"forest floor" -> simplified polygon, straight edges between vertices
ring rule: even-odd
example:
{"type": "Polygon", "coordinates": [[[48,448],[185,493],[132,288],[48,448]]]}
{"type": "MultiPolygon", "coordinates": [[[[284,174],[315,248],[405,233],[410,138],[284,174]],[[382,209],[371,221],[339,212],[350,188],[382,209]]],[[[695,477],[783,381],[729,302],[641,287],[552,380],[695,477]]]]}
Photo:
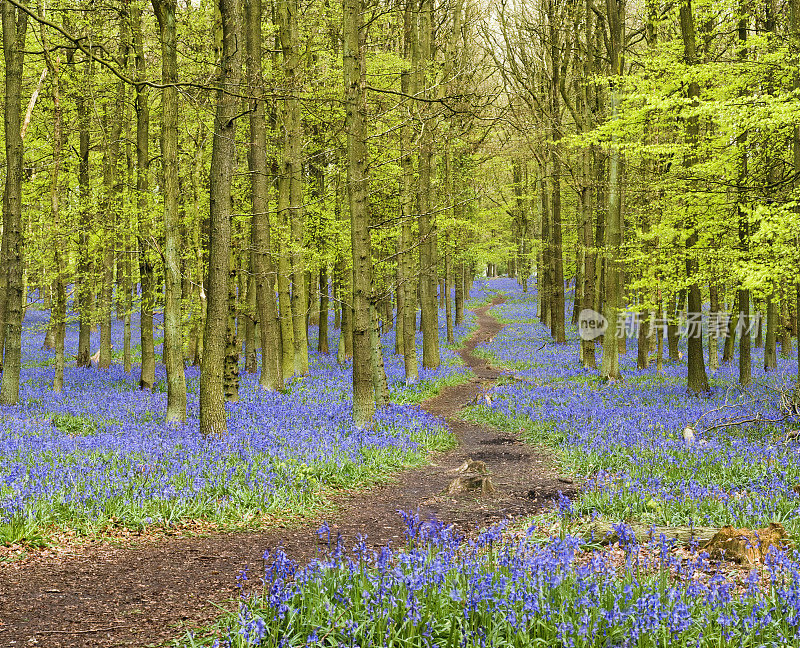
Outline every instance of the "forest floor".
{"type": "MultiPolygon", "coordinates": [[[[244,567],[261,574],[264,552],[282,546],[289,557],[302,563],[317,557],[323,548],[317,533],[321,520],[298,527],[280,527],[264,532],[225,533],[201,537],[163,538],[132,547],[103,543],[78,547],[65,553],[45,552],[28,560],[6,565],[0,572],[0,644],[7,646],[77,647],[82,646],[160,646],[194,628],[207,626],[225,609],[231,609],[239,592],[235,577],[244,567]]],[[[355,543],[359,535],[366,535],[369,547],[402,546],[404,523],[397,511],[416,511],[421,518],[435,517],[468,533],[499,520],[536,513],[555,499],[560,491],[570,495],[576,487],[556,475],[551,452],[540,451],[511,434],[486,425],[465,422],[457,416],[460,409],[476,400],[506,372],[494,368],[474,353],[476,347],[491,340],[503,327],[487,310],[505,300],[496,296],[491,303],[476,310],[478,328],[458,352],[475,375],[469,382],[444,388],[437,396],[422,403],[425,410],[445,419],[459,443],[451,452],[433,454],[430,464],[399,474],[390,481],[366,491],[348,493],[338,498],[336,510],[325,517],[333,534],[340,533],[348,547],[355,543]],[[449,495],[447,487],[466,460],[485,461],[495,493],[479,496],[470,493],[449,495]]]]}

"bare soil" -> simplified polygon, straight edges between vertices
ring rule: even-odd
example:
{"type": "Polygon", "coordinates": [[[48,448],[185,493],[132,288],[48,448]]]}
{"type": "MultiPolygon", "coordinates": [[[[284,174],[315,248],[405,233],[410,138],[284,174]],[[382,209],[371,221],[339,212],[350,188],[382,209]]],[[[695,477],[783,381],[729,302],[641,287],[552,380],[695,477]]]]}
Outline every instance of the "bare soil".
{"type": "MultiPolygon", "coordinates": [[[[314,559],[322,550],[316,521],[297,528],[275,528],[265,532],[232,533],[190,538],[168,538],[145,547],[111,546],[106,543],[81,548],[69,556],[44,555],[34,560],[9,565],[0,571],[0,646],[83,647],[160,646],[192,629],[208,625],[220,615],[220,606],[232,610],[237,595],[236,576],[247,565],[256,582],[262,569],[264,552],[282,546],[289,556],[302,563],[314,559]]],[[[395,480],[365,491],[343,495],[337,502],[336,512],[326,517],[332,530],[341,533],[349,547],[363,533],[373,547],[403,544],[403,522],[397,512],[404,509],[451,523],[468,533],[494,522],[540,511],[560,490],[569,494],[575,487],[559,481],[553,468],[551,456],[490,427],[468,423],[456,417],[459,410],[480,396],[502,373],[474,354],[476,346],[497,334],[503,326],[487,313],[489,305],[476,310],[479,327],[459,352],[476,376],[468,383],[443,389],[441,393],[423,404],[424,409],[444,418],[459,440],[456,449],[432,456],[430,465],[398,474],[395,480]],[[469,459],[484,461],[495,489],[491,495],[472,494],[446,495],[447,488],[459,466],[469,459]]],[[[503,302],[498,297],[490,305],[503,302]]]]}

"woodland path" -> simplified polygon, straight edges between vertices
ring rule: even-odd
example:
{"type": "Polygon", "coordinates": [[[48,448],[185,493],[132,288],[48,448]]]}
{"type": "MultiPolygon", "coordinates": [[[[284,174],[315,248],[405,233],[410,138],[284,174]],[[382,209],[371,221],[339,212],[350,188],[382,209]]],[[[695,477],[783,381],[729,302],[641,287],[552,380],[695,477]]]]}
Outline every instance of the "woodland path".
{"type": "MultiPolygon", "coordinates": [[[[22,564],[12,564],[0,569],[0,647],[80,647],[159,646],[191,629],[210,624],[237,594],[235,577],[246,564],[250,566],[251,579],[256,583],[263,565],[263,552],[281,545],[292,559],[307,563],[322,550],[316,532],[318,521],[296,528],[173,539],[140,547],[117,547],[104,544],[80,548],[69,558],[44,556],[22,564]]],[[[552,457],[494,428],[464,422],[455,415],[503,374],[473,354],[477,346],[495,336],[503,326],[487,312],[491,306],[504,301],[496,297],[492,303],[476,310],[479,328],[458,352],[476,376],[465,384],[449,387],[422,405],[427,411],[444,418],[459,440],[455,449],[434,455],[431,464],[398,474],[394,480],[371,489],[338,498],[336,512],[326,516],[331,530],[340,532],[349,548],[359,534],[367,534],[371,546],[402,545],[404,524],[397,510],[417,511],[422,518],[434,516],[467,532],[506,518],[538,511],[561,490],[567,493],[574,488],[559,482],[552,468],[552,457]],[[454,476],[453,472],[469,458],[486,462],[496,492],[492,496],[443,495],[454,476]]]]}

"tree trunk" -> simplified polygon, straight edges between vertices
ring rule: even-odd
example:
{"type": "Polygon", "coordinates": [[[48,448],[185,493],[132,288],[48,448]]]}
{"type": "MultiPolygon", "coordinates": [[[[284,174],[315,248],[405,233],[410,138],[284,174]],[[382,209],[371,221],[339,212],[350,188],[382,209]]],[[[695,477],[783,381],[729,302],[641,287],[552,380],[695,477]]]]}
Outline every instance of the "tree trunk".
{"type": "Polygon", "coordinates": [[[449,253],[445,251],[444,258],[445,271],[443,297],[445,303],[446,321],[446,328],[447,342],[450,346],[455,344],[453,329],[453,322],[451,301],[450,297],[452,280],[451,276],[450,257],[449,253]]]}
{"type": "MultiPolygon", "coordinates": [[[[695,276],[699,265],[692,251],[698,240],[697,224],[690,207],[687,213],[686,268],[687,278],[690,283],[688,290],[687,320],[690,324],[687,337],[687,388],[690,393],[697,394],[710,392],[704,361],[702,326],[699,320],[702,312],[702,303],[699,285],[695,276]]],[[[681,31],[684,45],[684,55],[687,65],[692,66],[697,63],[694,21],[691,0],[685,0],[680,8],[681,31]]],[[[699,119],[697,115],[691,115],[686,121],[687,140],[692,151],[696,150],[699,137],[699,119]]],[[[693,106],[697,104],[699,96],[699,83],[695,80],[691,80],[688,85],[688,98],[693,106]]],[[[697,160],[692,152],[684,163],[687,168],[693,167],[697,160]]]]}
{"type": "Polygon", "coordinates": [[[544,162],[540,167],[540,177],[539,182],[541,205],[541,270],[538,282],[538,289],[541,306],[540,318],[542,323],[549,328],[551,321],[550,315],[552,294],[551,286],[550,239],[550,216],[549,211],[550,203],[548,195],[547,172],[547,167],[544,162]]]}
{"type": "MultiPolygon", "coordinates": [[[[610,157],[609,178],[608,217],[606,229],[608,254],[606,258],[605,281],[605,304],[604,313],[608,323],[608,328],[604,336],[601,376],[608,380],[616,380],[621,378],[618,360],[619,346],[618,339],[619,335],[618,316],[622,301],[621,281],[622,277],[622,264],[621,253],[623,218],[622,213],[622,180],[624,176],[624,165],[620,148],[612,142],[610,157]]],[[[610,57],[613,76],[621,77],[623,72],[622,63],[625,23],[625,0],[607,0],[608,18],[610,29],[610,57]]],[[[612,120],[617,118],[618,92],[617,81],[612,77],[611,100],[612,120]]]]}
{"type": "MultiPolygon", "coordinates": [[[[298,23],[299,6],[297,0],[277,0],[277,10],[280,41],[283,54],[283,68],[287,93],[282,114],[284,135],[282,164],[279,182],[283,199],[282,209],[290,228],[291,249],[291,310],[292,344],[284,339],[284,355],[291,354],[294,373],[304,376],[308,371],[308,350],[306,320],[306,309],[307,295],[305,281],[305,260],[303,250],[304,227],[303,222],[302,171],[301,149],[303,137],[299,93],[299,77],[301,62],[298,23]]],[[[288,316],[289,311],[284,311],[282,302],[281,316],[288,316]]]]}
{"type": "MultiPolygon", "coordinates": [[[[593,211],[590,182],[590,151],[585,151],[582,156],[584,184],[581,189],[581,206],[580,211],[582,222],[582,233],[584,249],[584,266],[582,295],[583,299],[582,308],[589,310],[595,309],[595,285],[596,257],[592,215],[593,211]]],[[[597,368],[596,359],[596,347],[595,340],[581,338],[581,361],[583,367],[593,369],[597,368]]]]}
{"type": "Polygon", "coordinates": [[[16,405],[19,399],[19,382],[21,367],[22,300],[23,286],[22,178],[24,152],[21,134],[21,97],[26,33],[27,29],[27,14],[4,0],[2,6],[3,45],[5,64],[5,100],[4,123],[6,159],[6,173],[3,203],[3,237],[6,249],[5,268],[7,278],[5,298],[6,304],[5,320],[4,365],[0,390],[0,402],[4,405],[16,405]]]}
{"type": "Polygon", "coordinates": [[[322,354],[329,354],[328,328],[329,308],[329,297],[328,274],[327,265],[323,263],[319,272],[319,290],[320,298],[318,334],[318,352],[322,354]]]}
{"type": "Polygon", "coordinates": [[[363,0],[343,0],[343,78],[345,94],[345,129],[347,137],[347,185],[350,210],[353,272],[353,421],[358,428],[363,428],[372,420],[375,409],[374,391],[372,382],[370,332],[372,325],[370,313],[371,289],[371,251],[367,164],[368,152],[366,142],[366,100],[363,15],[364,11],[363,0]]]}
{"type": "Polygon", "coordinates": [[[460,326],[463,322],[464,300],[464,263],[457,263],[456,268],[454,286],[454,320],[455,326],[460,326]]]}
{"type": "Polygon", "coordinates": [[[740,329],[739,334],[739,384],[746,387],[751,382],[752,370],[751,350],[752,346],[752,341],[750,327],[750,291],[745,289],[738,289],[739,315],[736,326],[740,329]]]}
{"type": "MultiPolygon", "coordinates": [[[[92,283],[90,244],[90,234],[92,230],[91,193],[89,174],[90,116],[87,100],[83,92],[79,91],[76,94],[76,106],[79,134],[79,153],[78,176],[80,213],[79,220],[79,249],[77,285],[79,318],[79,337],[76,363],[77,367],[89,367],[91,363],[90,341],[92,322],[92,283]]],[[[93,72],[93,62],[90,58],[86,63],[85,88],[91,87],[93,72]]]]}
{"type": "Polygon", "coordinates": [[[223,435],[227,433],[223,387],[223,377],[228,309],[228,287],[231,246],[231,185],[236,159],[235,136],[239,100],[230,93],[238,92],[241,73],[241,56],[238,1],[234,0],[218,0],[222,34],[222,47],[216,105],[210,178],[210,222],[207,284],[207,311],[204,335],[204,347],[201,365],[199,404],[200,408],[200,430],[203,435],[223,435]]]}
{"type": "Polygon", "coordinates": [[[372,321],[372,325],[370,331],[370,355],[372,382],[375,404],[376,408],[382,408],[386,406],[389,400],[389,393],[378,329],[378,319],[377,310],[373,303],[370,307],[372,321]]]}
{"type": "MultiPolygon", "coordinates": [[[[400,227],[400,255],[398,261],[398,267],[400,279],[398,288],[402,295],[402,317],[398,322],[396,334],[402,339],[405,379],[406,384],[415,384],[419,379],[415,337],[416,309],[416,284],[414,277],[412,244],[413,194],[414,167],[412,156],[412,141],[411,114],[407,114],[401,130],[401,149],[400,153],[402,174],[400,186],[400,204],[402,221],[400,227]]],[[[404,12],[404,51],[406,58],[414,58],[414,66],[419,55],[418,50],[416,22],[418,16],[412,10],[412,1],[407,1],[404,12]]],[[[407,95],[415,95],[417,91],[417,73],[404,69],[401,73],[401,91],[407,95]]]]}
{"type": "MultiPolygon", "coordinates": [[[[708,326],[708,340],[709,368],[713,374],[719,367],[719,335],[718,326],[708,326]]],[[[709,316],[709,322],[720,322],[719,291],[717,284],[712,282],[709,288],[710,301],[709,316]]]]}
{"type": "Polygon", "coordinates": [[[779,319],[778,309],[778,305],[774,291],[767,294],[767,306],[766,337],[764,349],[764,371],[766,372],[777,368],[776,333],[777,323],[779,319]]]}
{"type": "MultiPolygon", "coordinates": [[[[440,363],[438,329],[437,286],[436,234],[431,202],[431,161],[434,154],[432,125],[430,104],[425,104],[421,110],[424,123],[420,137],[418,168],[417,195],[420,245],[419,244],[421,325],[423,336],[423,367],[432,369],[438,367],[440,363]]],[[[427,98],[432,94],[428,88],[427,71],[432,59],[433,35],[433,0],[420,0],[418,24],[416,82],[417,91],[427,98]]]]}
{"type": "Polygon", "coordinates": [[[780,312],[780,317],[776,318],[777,333],[780,343],[780,357],[787,359],[791,352],[791,328],[789,302],[785,281],[781,283],[780,297],[781,296],[779,308],[780,312]]]}
{"type": "MultiPolygon", "coordinates": [[[[137,121],[136,143],[137,155],[137,175],[136,182],[139,242],[139,269],[141,288],[140,334],[141,356],[141,365],[139,385],[140,389],[152,389],[155,381],[155,358],[153,328],[154,286],[152,254],[149,238],[151,232],[149,196],[149,168],[150,164],[149,149],[149,99],[147,86],[139,85],[136,89],[136,101],[135,106],[137,121]]],[[[146,67],[141,26],[141,8],[137,8],[134,2],[131,6],[131,21],[135,51],[136,79],[144,80],[146,67]]]]}
{"type": "Polygon", "coordinates": [[[737,329],[738,299],[738,292],[737,295],[734,299],[734,303],[732,315],[729,321],[723,351],[723,363],[729,362],[733,359],[737,329]]]}
{"type": "MultiPolygon", "coordinates": [[[[739,164],[737,182],[737,206],[739,246],[744,259],[749,255],[749,218],[744,203],[746,199],[746,185],[748,173],[747,134],[745,131],[736,139],[739,150],[739,164]]],[[[751,348],[750,317],[750,291],[741,286],[738,291],[739,303],[739,316],[737,324],[741,329],[740,334],[739,357],[739,383],[743,386],[747,386],[751,381],[751,348]]],[[[742,0],[739,15],[739,19],[737,27],[738,48],[738,59],[743,62],[746,57],[746,44],[749,16],[749,8],[742,0]]]]}
{"type": "MultiPolygon", "coordinates": [[[[120,80],[116,85],[116,92],[114,112],[108,125],[108,113],[103,115],[107,126],[104,130],[108,137],[103,144],[104,155],[103,166],[103,183],[104,187],[103,206],[106,229],[102,236],[105,249],[103,255],[102,300],[100,311],[101,319],[101,337],[98,364],[99,368],[106,369],[110,367],[112,360],[111,330],[113,313],[114,283],[114,266],[116,262],[116,253],[120,240],[118,233],[120,229],[122,178],[118,166],[122,125],[125,114],[125,86],[120,80]]],[[[122,64],[123,69],[127,68],[128,44],[128,19],[127,12],[124,7],[120,14],[118,59],[122,64]]],[[[123,302],[119,299],[118,306],[123,302]]]]}
{"type": "Polygon", "coordinates": [[[549,20],[549,37],[551,72],[550,104],[551,134],[553,144],[550,148],[550,166],[552,170],[551,195],[552,204],[551,215],[551,238],[552,242],[551,257],[553,272],[552,278],[551,333],[555,342],[560,345],[566,343],[565,330],[565,292],[563,268],[562,232],[561,215],[561,160],[560,141],[561,137],[559,92],[561,84],[561,63],[560,59],[561,47],[559,35],[561,28],[553,11],[554,3],[550,2],[548,6],[550,11],[549,20]]]}
{"type": "Polygon", "coordinates": [[[165,231],[164,250],[164,360],[167,376],[167,422],[183,422],[186,418],[187,396],[181,323],[180,231],[178,165],[178,91],[175,85],[178,80],[177,51],[176,0],[152,0],[153,8],[159,23],[162,54],[162,82],[166,87],[162,91],[162,132],[161,137],[164,207],[164,227],[165,231]]]}
{"type": "Polygon", "coordinates": [[[251,93],[249,122],[250,130],[250,146],[248,150],[248,166],[250,174],[251,196],[251,249],[250,262],[253,274],[256,308],[255,315],[260,335],[261,355],[260,388],[270,391],[281,389],[283,383],[282,368],[278,352],[280,330],[275,295],[275,277],[269,217],[269,184],[267,158],[267,133],[265,100],[263,96],[262,56],[262,0],[244,0],[248,85],[251,93]]]}
{"type": "Polygon", "coordinates": [[[225,355],[223,367],[223,391],[226,402],[239,402],[239,352],[240,346],[238,337],[237,318],[239,311],[236,288],[238,279],[237,274],[236,254],[232,249],[230,257],[228,281],[227,312],[227,317],[225,335],[225,355]]]}

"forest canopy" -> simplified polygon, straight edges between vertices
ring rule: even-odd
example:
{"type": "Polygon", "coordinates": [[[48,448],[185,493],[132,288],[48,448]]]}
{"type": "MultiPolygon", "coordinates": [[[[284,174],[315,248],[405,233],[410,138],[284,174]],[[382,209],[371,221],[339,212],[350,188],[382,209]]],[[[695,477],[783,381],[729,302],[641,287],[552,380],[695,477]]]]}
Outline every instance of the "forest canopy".
{"type": "Polygon", "coordinates": [[[397,327],[395,351],[403,355],[407,383],[440,363],[437,307],[446,304],[447,340],[463,318],[464,299],[477,272],[518,277],[525,291],[533,281],[540,296],[539,314],[557,344],[566,342],[567,317],[592,311],[608,325],[602,338],[583,335],[579,363],[595,369],[597,345],[602,344],[601,376],[619,380],[618,354],[629,336],[637,337],[640,369],[664,354],[678,363],[679,322],[703,317],[698,334],[688,336],[687,387],[694,395],[709,391],[708,375],[739,346],[739,382],[752,381],[751,345],[763,346],[765,371],[792,348],[800,297],[800,0],[530,0],[473,1],[261,0],[83,2],[2,0],[5,99],[3,227],[0,278],[0,334],[3,352],[1,403],[19,402],[22,318],[29,304],[51,311],[44,344],[55,353],[54,391],[63,390],[64,364],[132,367],[132,347],[141,347],[140,388],[154,389],[157,343],[162,337],[168,396],[167,421],[186,420],[186,364],[200,365],[200,429],[205,435],[226,433],[225,402],[238,400],[240,354],[265,390],[280,390],[288,379],[309,372],[309,325],[320,326],[318,351],[328,353],[328,314],[334,311],[340,363],[353,362],[353,416],[358,427],[367,424],[388,393],[378,332],[397,327]],[[65,325],[77,319],[80,329],[77,357],[64,357],[65,325]],[[123,349],[112,349],[110,329],[114,316],[126,321],[123,349]],[[131,314],[141,315],[140,340],[132,340],[131,314]],[[418,325],[424,334],[420,360],[413,341],[418,325]],[[101,329],[99,349],[89,348],[92,328],[101,329]]]}

